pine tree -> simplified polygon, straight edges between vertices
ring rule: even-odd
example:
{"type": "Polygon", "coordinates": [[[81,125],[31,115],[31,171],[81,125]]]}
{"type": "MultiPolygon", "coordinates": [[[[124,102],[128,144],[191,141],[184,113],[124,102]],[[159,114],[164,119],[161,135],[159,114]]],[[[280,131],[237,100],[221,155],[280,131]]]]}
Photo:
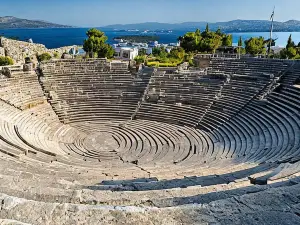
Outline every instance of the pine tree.
{"type": "Polygon", "coordinates": [[[208,23],[207,23],[205,31],[207,34],[209,31],[209,27],[208,23]]]}
{"type": "Polygon", "coordinates": [[[197,28],[195,32],[196,36],[201,36],[201,31],[198,29],[197,28]]]}
{"type": "Polygon", "coordinates": [[[290,35],[287,42],[286,49],[290,48],[294,48],[295,46],[295,44],[292,40],[292,36],[290,33],[290,35]]]}
{"type": "Polygon", "coordinates": [[[104,32],[101,31],[94,28],[92,28],[86,32],[86,34],[88,38],[85,41],[84,39],[83,49],[87,52],[89,57],[93,58],[97,56],[98,53],[98,57],[105,57],[110,58],[113,56],[114,52],[114,51],[111,46],[106,43],[107,39],[108,40],[107,36],[105,36],[104,32]]]}
{"type": "Polygon", "coordinates": [[[242,47],[243,45],[243,41],[241,35],[238,42],[238,46],[242,47]]]}

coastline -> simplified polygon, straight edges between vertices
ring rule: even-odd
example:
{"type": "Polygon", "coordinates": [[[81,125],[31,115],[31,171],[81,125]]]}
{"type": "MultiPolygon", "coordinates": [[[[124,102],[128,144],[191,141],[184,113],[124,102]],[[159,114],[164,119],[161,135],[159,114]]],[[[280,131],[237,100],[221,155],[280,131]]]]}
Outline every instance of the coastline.
{"type": "MultiPolygon", "coordinates": [[[[76,28],[38,28],[34,29],[30,28],[0,29],[0,36],[11,37],[17,37],[21,40],[27,40],[31,38],[34,43],[38,43],[43,44],[48,48],[57,48],[65,46],[78,45],[82,45],[82,44],[86,37],[86,32],[89,28],[76,28]]],[[[109,38],[108,43],[111,44],[115,44],[114,38],[120,36],[125,36],[138,35],[143,36],[147,35],[151,36],[155,35],[159,36],[159,42],[163,44],[173,43],[177,42],[177,37],[184,35],[186,32],[194,30],[175,30],[171,33],[161,33],[149,32],[146,34],[142,33],[142,31],[136,32],[117,31],[115,30],[103,29],[109,38]]],[[[274,36],[277,40],[276,46],[280,47],[285,46],[289,35],[292,33],[293,39],[296,43],[300,42],[300,32],[274,32],[274,36]]],[[[236,44],[241,35],[243,40],[251,38],[249,37],[258,36],[269,37],[269,32],[237,32],[231,33],[233,36],[233,43],[236,44]]]]}

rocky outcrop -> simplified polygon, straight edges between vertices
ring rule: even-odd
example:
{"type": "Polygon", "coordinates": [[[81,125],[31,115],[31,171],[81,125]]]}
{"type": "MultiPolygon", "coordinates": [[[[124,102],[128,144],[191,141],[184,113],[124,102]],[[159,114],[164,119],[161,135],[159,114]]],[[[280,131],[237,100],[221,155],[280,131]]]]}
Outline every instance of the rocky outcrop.
{"type": "Polygon", "coordinates": [[[48,49],[42,44],[38,44],[21,41],[14,40],[1,37],[0,42],[0,55],[7,56],[11,57],[14,60],[15,64],[24,64],[25,62],[25,57],[29,57],[33,60],[31,61],[36,61],[36,55],[42,54],[47,52],[48,53],[53,57],[61,58],[62,54],[66,52],[69,52],[71,48],[75,47],[73,46],[69,46],[53,49],[48,49]]]}

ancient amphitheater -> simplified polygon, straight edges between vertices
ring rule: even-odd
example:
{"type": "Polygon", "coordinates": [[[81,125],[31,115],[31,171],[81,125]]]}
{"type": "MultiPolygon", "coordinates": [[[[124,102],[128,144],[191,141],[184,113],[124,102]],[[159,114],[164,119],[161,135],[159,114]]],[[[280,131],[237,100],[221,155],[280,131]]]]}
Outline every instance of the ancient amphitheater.
{"type": "Polygon", "coordinates": [[[300,76],[300,63],[294,61],[247,58],[211,58],[206,70],[168,70],[145,68],[136,73],[129,72],[127,63],[109,62],[103,59],[77,60],[59,60],[42,63],[36,71],[16,66],[2,69],[0,83],[0,224],[191,224],[300,224],[300,99],[300,89],[296,85],[300,76]]]}

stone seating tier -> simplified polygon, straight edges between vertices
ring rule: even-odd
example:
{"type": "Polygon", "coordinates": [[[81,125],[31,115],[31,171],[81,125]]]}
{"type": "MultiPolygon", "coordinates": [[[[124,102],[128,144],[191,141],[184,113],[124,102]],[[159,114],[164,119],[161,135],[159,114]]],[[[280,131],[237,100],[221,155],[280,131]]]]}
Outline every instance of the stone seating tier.
{"type": "Polygon", "coordinates": [[[238,224],[257,224],[270,217],[281,224],[299,224],[298,207],[299,184],[300,154],[300,104],[299,89],[292,85],[298,77],[298,64],[283,60],[212,58],[209,71],[166,71],[147,68],[135,74],[128,73],[128,63],[110,62],[104,59],[74,60],[59,60],[41,63],[38,74],[17,72],[12,77],[0,76],[0,217],[33,224],[95,224],[99,222],[117,224],[121,221],[136,224],[169,224],[199,224],[203,223],[238,224]],[[270,88],[274,81],[280,84],[276,89],[270,88]],[[262,101],[257,97],[269,91],[262,101]],[[33,104],[41,99],[41,104],[33,104]],[[229,213],[230,209],[239,213],[229,213]],[[224,204],[228,210],[224,213],[224,204]],[[256,216],[258,204],[260,210],[256,216]]]}

